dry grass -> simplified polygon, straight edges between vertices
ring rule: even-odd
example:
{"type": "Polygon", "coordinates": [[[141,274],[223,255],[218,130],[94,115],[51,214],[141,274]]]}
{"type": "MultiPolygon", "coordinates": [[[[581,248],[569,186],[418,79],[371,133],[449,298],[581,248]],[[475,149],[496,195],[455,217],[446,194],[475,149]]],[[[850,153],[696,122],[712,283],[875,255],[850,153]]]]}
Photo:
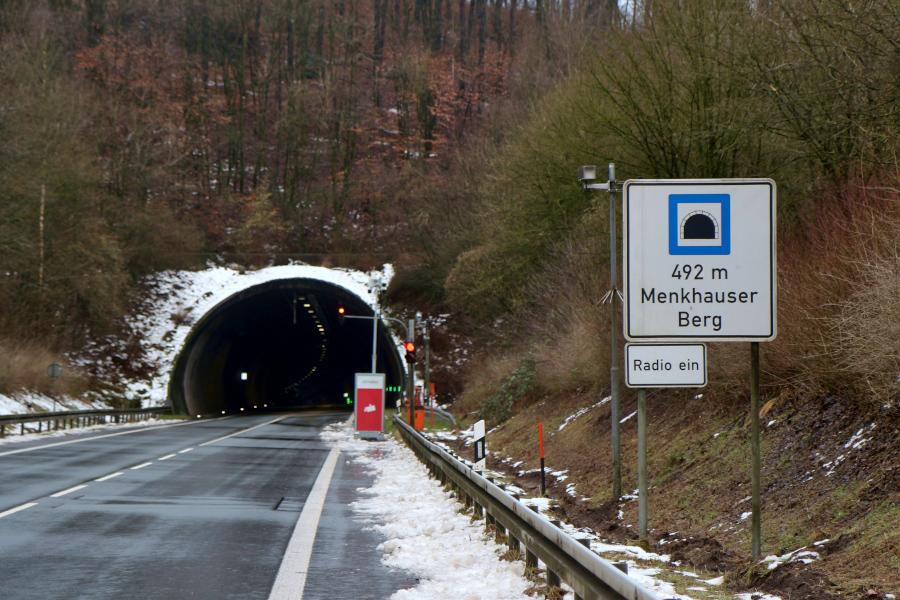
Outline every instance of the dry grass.
{"type": "Polygon", "coordinates": [[[0,340],[0,393],[8,393],[23,390],[52,394],[60,394],[77,395],[84,391],[86,383],[82,377],[63,357],[36,343],[6,340],[0,340]],[[64,370],[63,377],[53,383],[47,375],[48,366],[55,362],[63,365],[64,370]]]}
{"type": "Polygon", "coordinates": [[[609,272],[605,265],[608,259],[603,215],[598,212],[589,212],[575,235],[561,248],[548,267],[531,285],[530,294],[535,300],[525,315],[525,326],[537,367],[539,385],[549,393],[572,390],[598,387],[598,372],[609,359],[609,305],[600,302],[608,284],[609,272]]]}
{"type": "Polygon", "coordinates": [[[779,338],[766,348],[765,370],[781,393],[814,395],[845,392],[865,403],[891,401],[899,391],[897,376],[900,371],[900,226],[900,202],[896,192],[877,194],[860,187],[850,187],[804,220],[805,237],[789,239],[780,249],[779,338]]]}

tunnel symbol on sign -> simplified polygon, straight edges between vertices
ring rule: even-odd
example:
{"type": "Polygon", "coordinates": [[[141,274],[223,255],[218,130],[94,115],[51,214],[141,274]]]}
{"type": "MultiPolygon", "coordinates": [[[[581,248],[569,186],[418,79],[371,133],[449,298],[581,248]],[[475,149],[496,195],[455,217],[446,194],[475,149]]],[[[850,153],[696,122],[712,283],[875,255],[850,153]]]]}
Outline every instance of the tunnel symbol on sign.
{"type": "Polygon", "coordinates": [[[730,194],[669,194],[669,255],[728,255],[731,250],[730,227],[730,194]]]}

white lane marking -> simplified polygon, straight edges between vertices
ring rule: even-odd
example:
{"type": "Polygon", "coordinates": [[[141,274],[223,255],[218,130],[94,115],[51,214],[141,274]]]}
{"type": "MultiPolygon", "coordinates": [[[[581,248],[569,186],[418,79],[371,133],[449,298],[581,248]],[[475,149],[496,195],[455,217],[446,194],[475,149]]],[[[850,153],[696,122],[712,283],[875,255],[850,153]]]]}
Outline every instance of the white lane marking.
{"type": "Polygon", "coordinates": [[[100,482],[104,482],[119,476],[123,474],[123,472],[119,471],[121,472],[116,472],[96,479],[93,481],[100,482]]]}
{"type": "Polygon", "coordinates": [[[2,518],[16,513],[27,509],[37,505],[37,502],[29,502],[5,511],[0,512],[0,518],[2,518]]]}
{"type": "Polygon", "coordinates": [[[188,448],[178,451],[178,454],[183,454],[189,452],[193,450],[192,446],[191,448],[188,448]]]}
{"type": "Polygon", "coordinates": [[[176,455],[174,452],[173,454],[169,454],[159,458],[160,459],[157,460],[162,461],[168,460],[175,457],[176,455]]]}
{"type": "Polygon", "coordinates": [[[337,448],[333,448],[329,453],[305,502],[301,513],[295,525],[272,589],[268,600],[302,600],[312,549],[326,497],[340,452],[337,448]]]}
{"type": "Polygon", "coordinates": [[[3,452],[0,452],[0,457],[39,450],[49,448],[56,447],[88,441],[150,431],[174,427],[203,423],[218,420],[232,418],[233,417],[220,417],[215,419],[199,420],[189,420],[184,422],[157,426],[144,427],[120,432],[65,441],[36,446],[3,452]]]}
{"type": "Polygon", "coordinates": [[[60,491],[50,495],[50,497],[56,498],[64,496],[71,493],[87,487],[87,484],[77,485],[72,487],[65,490],[60,491]]]}
{"type": "Polygon", "coordinates": [[[137,470],[152,465],[152,462],[146,462],[130,468],[132,470],[137,470]]]}
{"type": "Polygon", "coordinates": [[[286,418],[286,415],[272,420],[235,432],[234,433],[199,444],[199,446],[206,446],[241,434],[266,426],[282,420],[286,418]]]}

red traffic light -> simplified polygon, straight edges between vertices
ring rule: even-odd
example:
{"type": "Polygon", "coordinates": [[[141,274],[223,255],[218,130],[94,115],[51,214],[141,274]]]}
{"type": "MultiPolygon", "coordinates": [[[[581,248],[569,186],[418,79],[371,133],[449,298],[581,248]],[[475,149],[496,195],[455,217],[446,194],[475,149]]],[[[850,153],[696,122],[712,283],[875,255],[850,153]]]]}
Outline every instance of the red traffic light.
{"type": "Polygon", "coordinates": [[[411,341],[407,341],[404,345],[406,352],[410,353],[414,353],[416,348],[415,349],[415,344],[411,341]]]}
{"type": "Polygon", "coordinates": [[[340,315],[344,315],[346,312],[346,310],[344,306],[339,306],[337,310],[338,314],[340,315]]]}

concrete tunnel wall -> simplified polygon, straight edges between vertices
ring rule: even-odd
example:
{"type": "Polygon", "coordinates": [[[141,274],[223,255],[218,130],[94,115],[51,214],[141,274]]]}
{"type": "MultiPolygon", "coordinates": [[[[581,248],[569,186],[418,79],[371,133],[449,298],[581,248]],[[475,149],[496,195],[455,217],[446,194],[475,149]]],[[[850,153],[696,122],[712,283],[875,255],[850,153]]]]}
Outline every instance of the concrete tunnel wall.
{"type": "MultiPolygon", "coordinates": [[[[355,373],[371,371],[372,320],[340,319],[336,308],[343,304],[348,315],[373,316],[374,310],[365,299],[334,283],[310,278],[276,279],[250,287],[228,297],[208,311],[192,328],[176,358],[169,382],[169,396],[175,413],[204,415],[239,412],[245,410],[276,409],[331,405],[339,405],[349,409],[342,398],[345,391],[352,397],[355,373]]],[[[386,374],[386,386],[403,385],[404,365],[390,333],[383,324],[379,326],[377,370],[386,374]]],[[[392,405],[398,394],[386,394],[387,405],[392,405]]]]}

